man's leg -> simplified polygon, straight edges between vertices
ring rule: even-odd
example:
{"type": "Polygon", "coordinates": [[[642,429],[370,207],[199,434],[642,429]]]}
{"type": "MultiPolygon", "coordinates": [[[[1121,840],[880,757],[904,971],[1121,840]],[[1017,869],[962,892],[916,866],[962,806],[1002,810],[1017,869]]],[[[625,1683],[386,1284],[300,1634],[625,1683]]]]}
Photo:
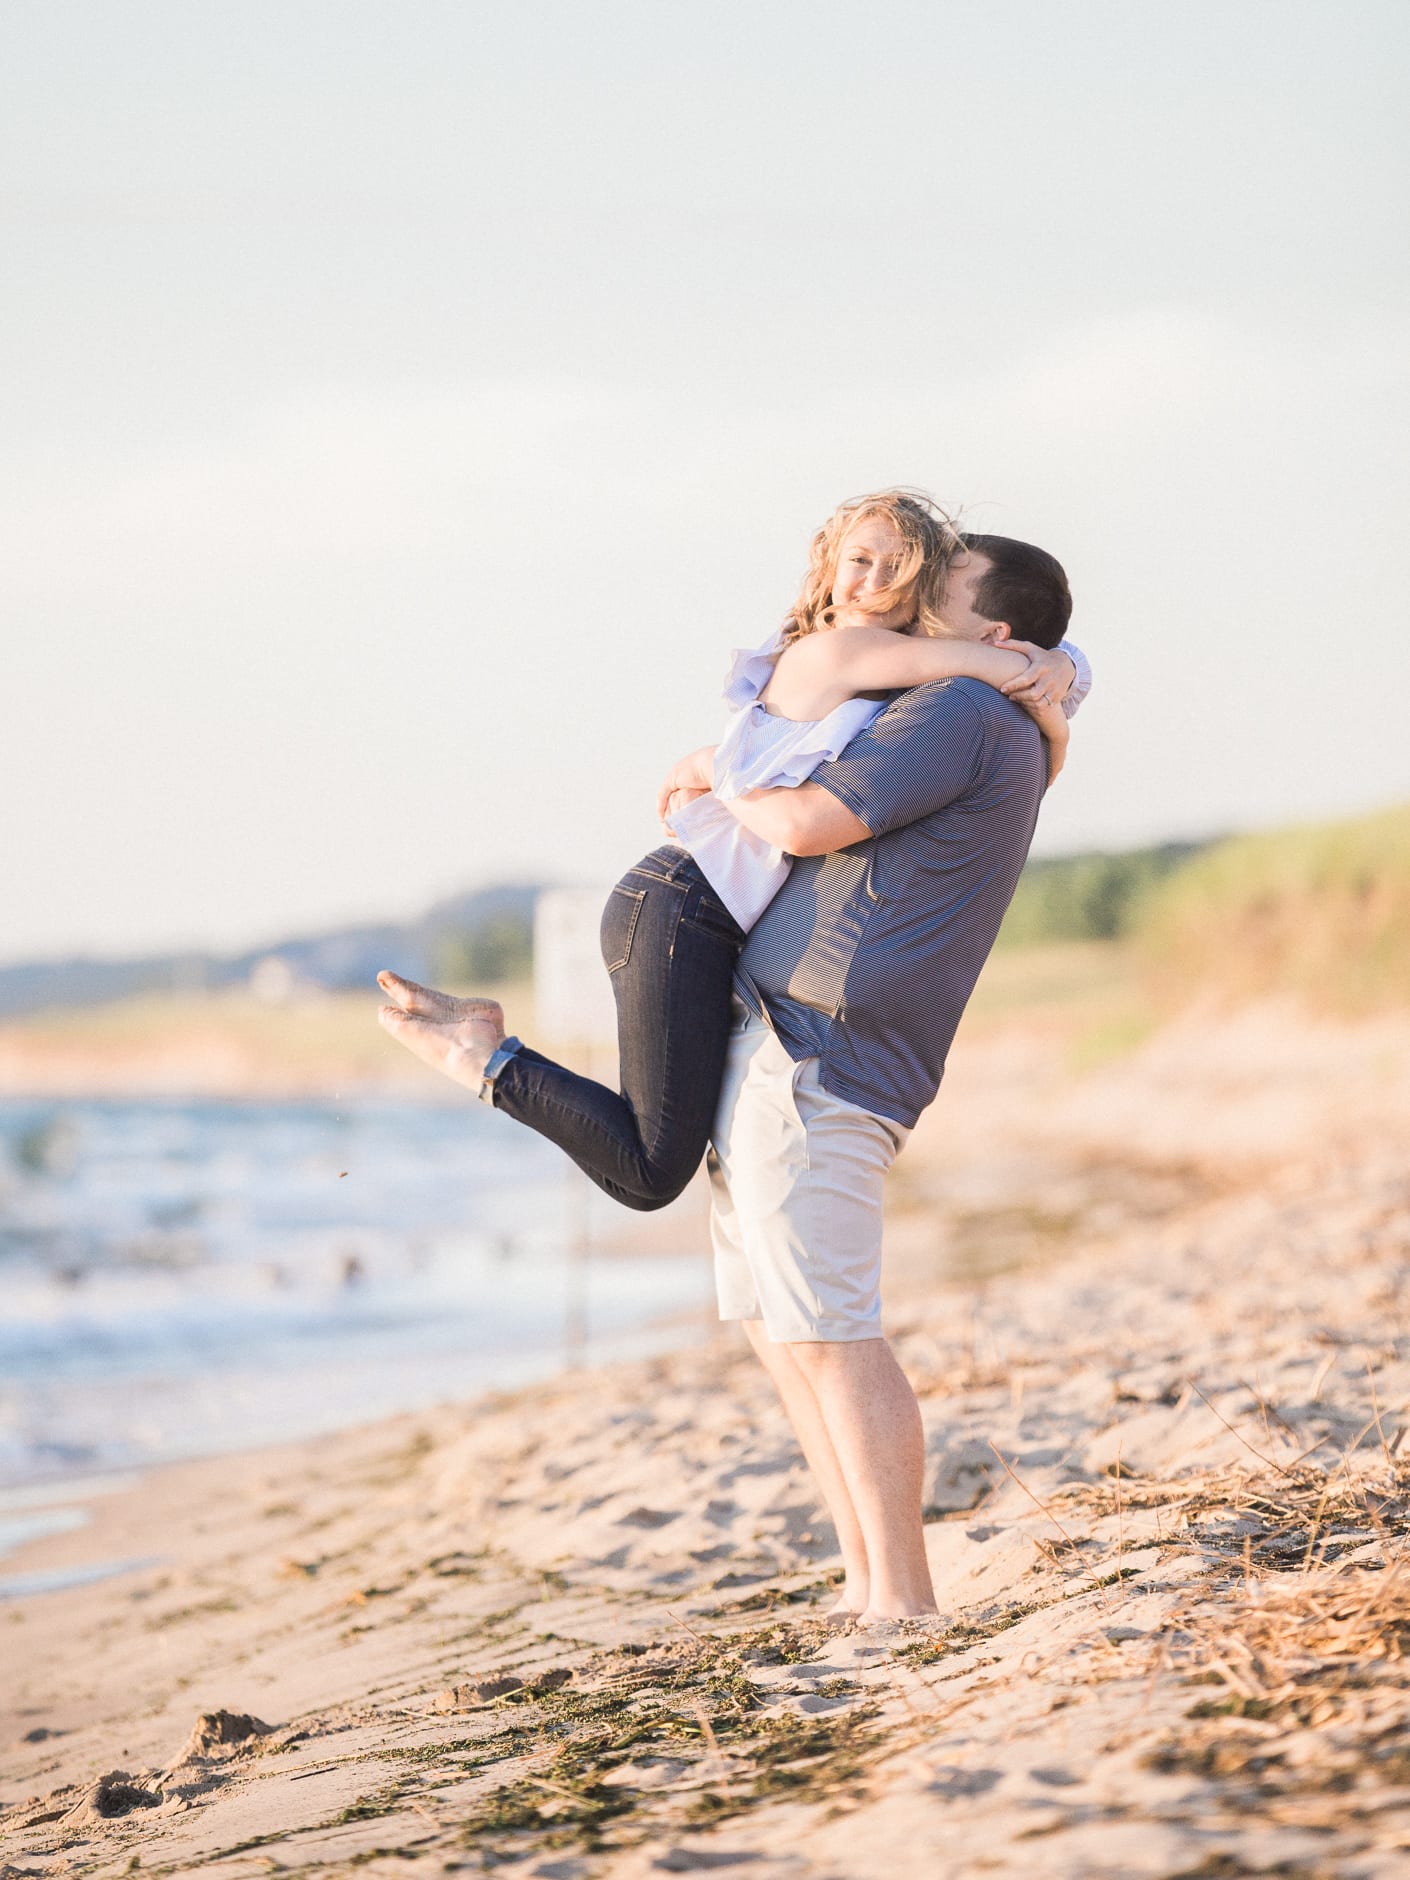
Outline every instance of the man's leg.
{"type": "Polygon", "coordinates": [[[752,1346],[775,1385],[807,1463],[821,1491],[837,1535],[844,1568],[844,1584],[834,1611],[861,1614],[868,1605],[870,1583],[865,1539],[813,1387],[794,1355],[797,1347],[771,1342],[760,1321],[746,1321],[743,1326],[752,1346]]]}
{"type": "Polygon", "coordinates": [[[933,1613],[937,1609],[925,1550],[921,1515],[924,1454],[923,1432],[918,1402],[886,1339],[879,1337],[852,1342],[797,1342],[785,1346],[815,1402],[828,1447],[859,1529],[870,1578],[864,1618],[895,1618],[933,1613]]]}
{"type": "Polygon", "coordinates": [[[712,1228],[723,1317],[742,1319],[782,1398],[838,1529],[850,1583],[859,1591],[865,1561],[867,1614],[876,1618],[931,1613],[936,1608],[924,1551],[921,1515],[923,1443],[918,1404],[879,1329],[883,1178],[907,1131],[822,1090],[815,1059],[795,1065],[773,1034],[754,1022],[735,1032],[715,1128],[712,1228]]]}

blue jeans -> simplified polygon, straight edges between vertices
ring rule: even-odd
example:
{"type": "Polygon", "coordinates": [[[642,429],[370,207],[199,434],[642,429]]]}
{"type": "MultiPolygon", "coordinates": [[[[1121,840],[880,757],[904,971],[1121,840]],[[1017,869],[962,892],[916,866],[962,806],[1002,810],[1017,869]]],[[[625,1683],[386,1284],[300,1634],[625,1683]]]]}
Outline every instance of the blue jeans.
{"type": "Polygon", "coordinates": [[[601,940],[617,1003],[621,1090],[615,1093],[523,1046],[499,1073],[494,1088],[495,1106],[557,1144],[606,1193],[628,1207],[649,1212],[679,1196],[703,1157],[715,1112],[729,1036],[731,984],[744,935],[689,854],[672,845],[657,849],[632,868],[613,889],[602,919],[601,940]]]}

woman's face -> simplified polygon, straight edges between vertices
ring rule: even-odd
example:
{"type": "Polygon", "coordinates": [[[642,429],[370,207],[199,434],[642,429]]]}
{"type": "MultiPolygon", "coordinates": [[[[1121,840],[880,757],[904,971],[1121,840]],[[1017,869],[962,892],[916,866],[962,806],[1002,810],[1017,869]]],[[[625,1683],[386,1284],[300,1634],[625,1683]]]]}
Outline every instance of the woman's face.
{"type": "Polygon", "coordinates": [[[892,522],[883,515],[864,516],[850,527],[841,543],[831,596],[837,627],[867,626],[898,630],[912,624],[915,616],[914,597],[883,612],[869,611],[874,599],[888,584],[905,553],[906,544],[892,522]]]}

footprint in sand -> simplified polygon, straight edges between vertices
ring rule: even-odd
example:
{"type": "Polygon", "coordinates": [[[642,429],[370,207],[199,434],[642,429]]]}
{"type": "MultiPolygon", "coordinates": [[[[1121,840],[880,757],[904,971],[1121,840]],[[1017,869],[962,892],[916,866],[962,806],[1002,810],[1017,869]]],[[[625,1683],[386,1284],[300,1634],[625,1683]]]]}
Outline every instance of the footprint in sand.
{"type": "Polygon", "coordinates": [[[159,1807],[165,1799],[161,1789],[145,1787],[141,1780],[125,1770],[113,1770],[105,1774],[87,1788],[81,1798],[64,1816],[66,1822],[121,1819],[136,1811],[159,1807]]]}

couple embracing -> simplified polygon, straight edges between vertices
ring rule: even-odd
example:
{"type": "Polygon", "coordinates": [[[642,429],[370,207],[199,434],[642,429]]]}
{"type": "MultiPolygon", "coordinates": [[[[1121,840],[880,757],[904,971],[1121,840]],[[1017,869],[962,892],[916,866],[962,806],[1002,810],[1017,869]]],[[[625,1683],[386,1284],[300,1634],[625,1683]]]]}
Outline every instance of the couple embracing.
{"type": "Polygon", "coordinates": [[[738,1320],[774,1383],[835,1525],[846,1575],[836,1613],[868,1623],[936,1612],[922,1533],[923,1438],[918,1403],[881,1329],[882,1195],[886,1173],[941,1081],[948,1047],[1023,868],[1043,792],[1063,763],[1069,718],[1091,683],[1085,658],[1064,639],[1072,605],[1064,570],[1046,551],[1005,537],[959,533],[926,496],[892,489],[844,503],[812,539],[807,576],[782,629],[759,650],[735,655],[725,695],[731,711],[722,741],[683,758],[662,785],[659,806],[668,841],[631,869],[610,895],[601,937],[618,1007],[621,1089],[616,1092],[566,1070],[506,1033],[494,1001],[454,998],[383,972],[383,1026],[424,1060],[556,1143],[606,1192],[633,1209],[660,1207],[679,1195],[708,1149],[715,1272],[721,1319],[738,1320]]]}

